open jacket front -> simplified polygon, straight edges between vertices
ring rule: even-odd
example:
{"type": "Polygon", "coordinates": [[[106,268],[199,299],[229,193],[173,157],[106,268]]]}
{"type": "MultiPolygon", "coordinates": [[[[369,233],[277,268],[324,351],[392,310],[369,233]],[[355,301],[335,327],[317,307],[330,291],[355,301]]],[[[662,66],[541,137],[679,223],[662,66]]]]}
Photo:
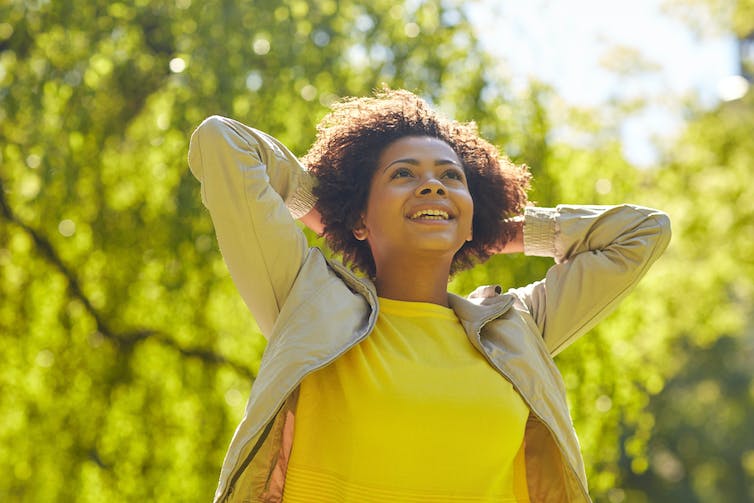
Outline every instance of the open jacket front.
{"type": "MultiPolygon", "coordinates": [[[[327,260],[317,248],[311,248],[293,220],[309,211],[315,202],[311,192],[313,180],[287,148],[272,137],[230,119],[214,116],[204,121],[193,134],[189,154],[190,169],[201,182],[202,200],[211,213],[221,250],[236,285],[268,342],[243,418],[234,435],[224,461],[214,501],[251,502],[280,502],[282,497],[288,458],[291,453],[298,386],[306,375],[330,363],[366,337],[374,328],[379,308],[374,285],[337,262],[327,260]]],[[[563,381],[552,357],[596,324],[628,293],[667,246],[671,235],[668,217],[660,211],[634,206],[560,206],[556,208],[526,208],[524,229],[525,253],[531,255],[554,257],[556,263],[541,281],[503,293],[498,286],[481,286],[466,299],[451,294],[451,304],[473,346],[513,385],[531,410],[524,439],[529,495],[532,502],[590,502],[582,457],[568,409],[563,381]]]]}

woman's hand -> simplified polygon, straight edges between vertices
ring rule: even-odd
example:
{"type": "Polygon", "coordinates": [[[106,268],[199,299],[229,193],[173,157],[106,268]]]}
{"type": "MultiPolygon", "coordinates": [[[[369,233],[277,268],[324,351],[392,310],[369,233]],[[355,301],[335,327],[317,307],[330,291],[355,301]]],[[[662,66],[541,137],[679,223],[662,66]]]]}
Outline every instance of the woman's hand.
{"type": "Polygon", "coordinates": [[[313,231],[318,235],[321,236],[324,230],[324,226],[322,222],[320,213],[314,206],[310,211],[299,219],[304,225],[313,231]]]}

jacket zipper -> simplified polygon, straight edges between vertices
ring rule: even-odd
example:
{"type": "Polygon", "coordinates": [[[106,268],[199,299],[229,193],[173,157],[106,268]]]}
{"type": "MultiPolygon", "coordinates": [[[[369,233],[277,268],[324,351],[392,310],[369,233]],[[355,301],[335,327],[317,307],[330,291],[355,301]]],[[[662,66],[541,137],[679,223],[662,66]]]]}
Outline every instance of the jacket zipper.
{"type": "MultiPolygon", "coordinates": [[[[564,450],[558,438],[554,433],[552,429],[549,425],[536,410],[529,401],[520,391],[514,380],[490,358],[486,351],[481,344],[481,330],[487,323],[497,318],[502,313],[497,313],[482,320],[476,332],[476,335],[482,348],[485,359],[504,377],[509,381],[517,393],[527,405],[531,413],[546,427],[561,453],[561,457],[564,450]]],[[[588,492],[585,488],[581,479],[570,462],[566,462],[567,466],[575,477],[584,496],[589,500],[588,492]]]]}

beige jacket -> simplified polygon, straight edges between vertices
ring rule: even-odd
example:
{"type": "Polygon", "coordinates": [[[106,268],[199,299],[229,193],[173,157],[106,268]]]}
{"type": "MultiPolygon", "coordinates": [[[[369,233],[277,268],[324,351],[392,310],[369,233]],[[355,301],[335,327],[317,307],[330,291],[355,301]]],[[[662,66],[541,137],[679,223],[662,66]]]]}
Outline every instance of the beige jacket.
{"type": "MultiPolygon", "coordinates": [[[[204,121],[191,136],[189,167],[200,182],[203,203],[210,211],[223,257],[240,292],[268,342],[244,415],[235,433],[223,463],[215,501],[250,502],[281,502],[287,463],[291,451],[298,386],[307,374],[328,364],[369,335],[379,314],[375,286],[335,261],[327,260],[318,248],[311,248],[293,220],[309,211],[315,202],[311,193],[312,179],[286,147],[270,136],[232,120],[215,116],[204,121]]],[[[524,438],[530,501],[553,503],[590,501],[582,457],[567,405],[564,384],[552,357],[588,330],[617,305],[665,249],[670,239],[669,219],[662,211],[626,205],[613,207],[559,206],[555,209],[527,208],[525,215],[525,253],[553,257],[555,262],[542,281],[503,293],[498,286],[482,286],[466,298],[451,295],[451,305],[466,330],[471,344],[515,387],[531,410],[524,438]]]]}

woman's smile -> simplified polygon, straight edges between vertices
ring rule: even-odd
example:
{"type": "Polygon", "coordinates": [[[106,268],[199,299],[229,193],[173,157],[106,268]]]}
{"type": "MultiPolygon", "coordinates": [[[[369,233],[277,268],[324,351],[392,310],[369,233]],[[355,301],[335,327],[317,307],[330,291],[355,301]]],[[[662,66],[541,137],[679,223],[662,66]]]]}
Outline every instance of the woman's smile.
{"type": "Polygon", "coordinates": [[[446,221],[452,219],[447,210],[441,209],[435,209],[429,208],[427,209],[422,209],[418,210],[411,214],[410,219],[417,221],[446,221]]]}

